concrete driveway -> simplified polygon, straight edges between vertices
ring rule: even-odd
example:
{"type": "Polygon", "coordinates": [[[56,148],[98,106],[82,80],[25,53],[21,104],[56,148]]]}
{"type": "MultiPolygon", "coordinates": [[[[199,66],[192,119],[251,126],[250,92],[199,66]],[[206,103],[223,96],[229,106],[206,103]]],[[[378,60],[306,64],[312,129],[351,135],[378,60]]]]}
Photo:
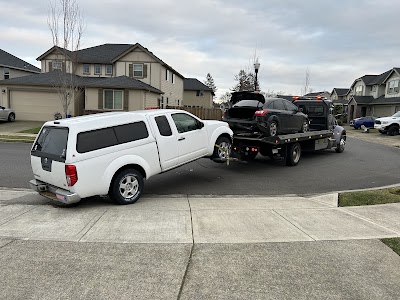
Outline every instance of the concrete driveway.
{"type": "Polygon", "coordinates": [[[0,121],[0,134],[11,133],[17,133],[21,131],[42,126],[44,122],[32,121],[21,121],[17,120],[13,122],[8,122],[0,121]]]}

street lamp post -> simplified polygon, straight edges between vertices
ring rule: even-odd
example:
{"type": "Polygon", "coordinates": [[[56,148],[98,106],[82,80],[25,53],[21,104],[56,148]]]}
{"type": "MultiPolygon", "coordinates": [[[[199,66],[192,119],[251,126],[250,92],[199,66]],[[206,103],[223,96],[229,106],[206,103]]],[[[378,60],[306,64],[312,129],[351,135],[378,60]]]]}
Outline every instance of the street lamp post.
{"type": "Polygon", "coordinates": [[[258,62],[258,58],[254,64],[255,74],[255,91],[257,91],[257,84],[258,82],[257,77],[260,66],[260,63],[258,62]]]}

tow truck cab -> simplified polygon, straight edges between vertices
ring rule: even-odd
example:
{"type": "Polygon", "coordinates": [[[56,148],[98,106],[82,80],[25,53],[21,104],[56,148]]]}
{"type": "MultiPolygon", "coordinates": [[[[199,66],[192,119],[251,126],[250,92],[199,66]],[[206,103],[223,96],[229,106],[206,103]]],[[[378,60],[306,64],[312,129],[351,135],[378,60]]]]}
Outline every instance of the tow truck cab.
{"type": "Polygon", "coordinates": [[[333,115],[333,106],[332,101],[321,97],[304,97],[294,96],[292,102],[304,113],[308,115],[310,124],[309,125],[310,131],[323,130],[333,130],[337,123],[333,115]]]}

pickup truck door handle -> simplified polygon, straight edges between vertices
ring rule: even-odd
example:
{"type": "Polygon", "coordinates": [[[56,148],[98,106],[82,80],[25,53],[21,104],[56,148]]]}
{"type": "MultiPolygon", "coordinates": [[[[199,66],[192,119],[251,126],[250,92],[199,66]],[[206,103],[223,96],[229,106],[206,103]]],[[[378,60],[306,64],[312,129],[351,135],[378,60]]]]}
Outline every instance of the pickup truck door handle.
{"type": "Polygon", "coordinates": [[[177,140],[179,141],[185,140],[185,137],[182,137],[177,140]]]}

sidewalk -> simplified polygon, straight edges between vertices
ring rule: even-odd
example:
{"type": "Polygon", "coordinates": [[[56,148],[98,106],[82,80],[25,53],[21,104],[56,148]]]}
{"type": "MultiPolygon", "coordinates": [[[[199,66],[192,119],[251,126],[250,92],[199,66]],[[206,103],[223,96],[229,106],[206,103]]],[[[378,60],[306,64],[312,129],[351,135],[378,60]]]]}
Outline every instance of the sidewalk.
{"type": "Polygon", "coordinates": [[[308,197],[214,197],[192,196],[143,197],[135,205],[117,206],[102,198],[89,199],[75,208],[55,207],[42,197],[28,190],[16,190],[0,189],[0,279],[2,283],[0,299],[214,299],[399,299],[400,258],[380,241],[371,239],[400,236],[400,204],[337,208],[337,194],[308,197]]]}

